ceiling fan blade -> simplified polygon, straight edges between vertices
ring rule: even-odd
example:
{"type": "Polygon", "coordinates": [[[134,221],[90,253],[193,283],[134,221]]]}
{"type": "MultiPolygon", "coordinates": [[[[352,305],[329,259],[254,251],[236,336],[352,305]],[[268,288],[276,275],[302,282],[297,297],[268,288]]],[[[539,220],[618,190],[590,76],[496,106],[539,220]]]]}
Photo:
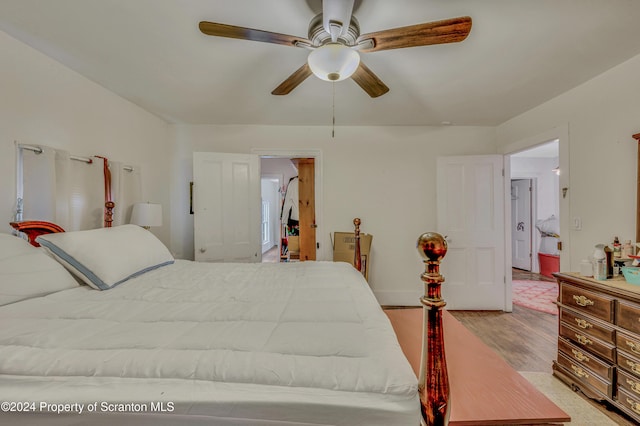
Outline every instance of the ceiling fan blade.
{"type": "Polygon", "coordinates": [[[375,98],[380,96],[388,92],[389,88],[361,61],[357,70],[351,77],[364,91],[368,93],[370,97],[375,98]]]}
{"type": "Polygon", "coordinates": [[[357,43],[363,43],[369,40],[373,40],[373,47],[366,47],[359,50],[362,52],[371,52],[375,51],[420,46],[450,43],[463,41],[468,35],[471,29],[472,23],[472,19],[467,16],[444,20],[379,31],[362,35],[358,38],[357,43]]]}
{"type": "Polygon", "coordinates": [[[240,39],[264,42],[299,47],[306,47],[311,46],[311,42],[306,38],[271,32],[243,27],[234,26],[232,25],[201,21],[199,24],[200,31],[206,35],[240,39]]]}
{"type": "Polygon", "coordinates": [[[273,95],[287,95],[299,85],[312,74],[312,72],[308,64],[306,63],[297,70],[286,79],[277,87],[270,93],[273,95]]]}

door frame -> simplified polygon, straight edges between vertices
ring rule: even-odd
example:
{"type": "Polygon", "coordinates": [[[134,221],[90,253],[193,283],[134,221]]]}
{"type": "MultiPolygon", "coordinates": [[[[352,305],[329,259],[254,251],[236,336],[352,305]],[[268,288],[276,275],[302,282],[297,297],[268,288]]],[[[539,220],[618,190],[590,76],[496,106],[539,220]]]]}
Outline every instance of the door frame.
{"type": "MultiPolygon", "coordinates": [[[[539,267],[537,258],[538,250],[534,231],[537,220],[537,211],[535,207],[537,206],[537,179],[534,177],[518,176],[510,177],[510,183],[514,180],[529,180],[531,185],[530,200],[531,205],[530,208],[530,220],[529,227],[531,246],[531,268],[530,272],[539,272],[539,267]]],[[[511,221],[513,221],[513,217],[510,217],[511,221]]]]}
{"type": "Polygon", "coordinates": [[[327,241],[329,236],[325,237],[326,230],[324,228],[323,190],[322,155],[322,151],[318,149],[286,149],[252,148],[250,152],[257,155],[261,158],[314,158],[314,164],[315,195],[316,231],[316,260],[332,260],[328,257],[326,247],[330,246],[327,241]]]}

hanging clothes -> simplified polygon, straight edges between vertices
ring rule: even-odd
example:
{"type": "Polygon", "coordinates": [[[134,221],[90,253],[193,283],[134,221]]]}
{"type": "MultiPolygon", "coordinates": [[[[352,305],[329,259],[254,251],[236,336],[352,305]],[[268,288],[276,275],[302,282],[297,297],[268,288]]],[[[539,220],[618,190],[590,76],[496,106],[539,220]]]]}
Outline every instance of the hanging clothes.
{"type": "Polygon", "coordinates": [[[286,224],[289,229],[297,229],[299,221],[299,206],[298,183],[299,181],[297,176],[290,179],[285,193],[285,197],[281,213],[281,221],[286,224]]]}

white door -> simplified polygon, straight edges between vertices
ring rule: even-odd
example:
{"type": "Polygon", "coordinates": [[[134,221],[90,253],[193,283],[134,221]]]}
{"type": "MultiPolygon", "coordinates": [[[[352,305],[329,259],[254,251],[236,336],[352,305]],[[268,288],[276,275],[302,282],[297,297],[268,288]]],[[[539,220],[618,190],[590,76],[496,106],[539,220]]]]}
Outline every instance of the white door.
{"type": "Polygon", "coordinates": [[[505,310],[506,303],[504,222],[504,196],[503,157],[495,155],[471,156],[439,157],[437,165],[437,208],[438,232],[447,237],[448,251],[443,261],[441,269],[446,281],[442,286],[442,293],[449,310],[505,310]]]}
{"type": "Polygon", "coordinates": [[[532,220],[531,215],[532,183],[531,179],[519,179],[515,180],[511,180],[511,218],[512,225],[511,229],[512,241],[512,267],[528,271],[532,271],[532,220]]]}
{"type": "Polygon", "coordinates": [[[193,157],[194,180],[193,188],[195,261],[213,262],[259,262],[261,258],[261,210],[259,157],[255,155],[202,152],[194,152],[193,157]]]}

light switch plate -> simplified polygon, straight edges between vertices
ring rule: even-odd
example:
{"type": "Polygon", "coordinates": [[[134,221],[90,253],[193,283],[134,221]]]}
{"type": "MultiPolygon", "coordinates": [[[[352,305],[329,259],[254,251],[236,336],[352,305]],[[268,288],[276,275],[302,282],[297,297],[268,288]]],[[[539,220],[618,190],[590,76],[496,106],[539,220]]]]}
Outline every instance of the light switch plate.
{"type": "Polygon", "coordinates": [[[582,224],[581,217],[573,217],[572,224],[573,229],[576,230],[581,230],[582,228],[582,224]]]}

